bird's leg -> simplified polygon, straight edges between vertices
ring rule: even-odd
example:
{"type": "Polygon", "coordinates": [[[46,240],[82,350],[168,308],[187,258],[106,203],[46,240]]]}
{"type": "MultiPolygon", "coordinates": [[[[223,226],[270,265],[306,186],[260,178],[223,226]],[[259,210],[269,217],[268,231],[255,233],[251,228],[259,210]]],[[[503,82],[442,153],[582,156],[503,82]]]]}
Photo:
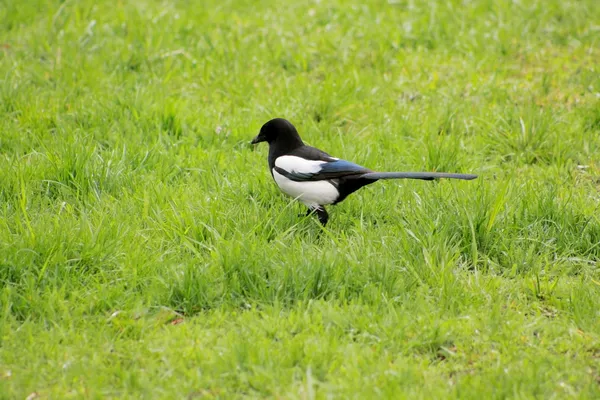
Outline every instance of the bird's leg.
{"type": "Polygon", "coordinates": [[[326,225],[328,221],[329,217],[327,212],[323,206],[322,206],[316,210],[318,217],[319,220],[323,226],[327,226],[326,225]]]}
{"type": "Polygon", "coordinates": [[[328,220],[329,217],[327,212],[324,207],[325,206],[312,206],[308,208],[306,215],[307,216],[314,214],[317,214],[317,216],[321,224],[324,226],[327,224],[328,220]]]}
{"type": "Polygon", "coordinates": [[[319,220],[322,225],[324,226],[327,224],[328,220],[329,217],[327,212],[324,207],[325,206],[317,206],[313,208],[309,208],[307,215],[314,213],[316,213],[319,220]]]}

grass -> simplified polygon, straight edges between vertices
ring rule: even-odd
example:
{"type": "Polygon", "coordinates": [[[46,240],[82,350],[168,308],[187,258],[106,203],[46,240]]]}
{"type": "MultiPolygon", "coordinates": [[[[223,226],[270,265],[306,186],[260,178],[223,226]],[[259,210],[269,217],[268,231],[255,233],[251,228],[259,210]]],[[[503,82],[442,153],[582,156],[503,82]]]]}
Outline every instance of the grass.
{"type": "Polygon", "coordinates": [[[281,3],[273,1],[115,1],[0,0],[0,398],[374,398],[598,398],[600,394],[600,136],[599,9],[593,1],[328,1],[281,3]],[[297,218],[303,208],[279,194],[267,171],[266,148],[248,145],[263,123],[277,115],[292,120],[308,143],[377,170],[430,170],[479,173],[480,179],[470,182],[381,182],[362,190],[331,210],[330,224],[323,230],[313,218],[297,218]]]}

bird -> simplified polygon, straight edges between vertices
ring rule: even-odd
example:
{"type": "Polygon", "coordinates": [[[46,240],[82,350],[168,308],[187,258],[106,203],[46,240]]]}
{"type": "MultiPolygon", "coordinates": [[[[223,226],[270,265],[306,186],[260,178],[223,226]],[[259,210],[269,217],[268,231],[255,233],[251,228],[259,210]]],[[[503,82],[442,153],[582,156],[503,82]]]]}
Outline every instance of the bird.
{"type": "Polygon", "coordinates": [[[306,215],[316,214],[321,224],[326,226],[330,216],[324,206],[338,204],[360,188],[380,180],[389,179],[405,179],[434,180],[440,178],[471,180],[477,178],[477,175],[471,174],[433,172],[377,172],[349,161],[334,157],[319,149],[306,145],[302,140],[296,128],[288,120],[281,118],[274,118],[265,123],[261,128],[257,136],[252,139],[251,145],[265,142],[269,145],[268,163],[271,174],[276,184],[282,192],[306,205],[308,209],[306,215]]]}

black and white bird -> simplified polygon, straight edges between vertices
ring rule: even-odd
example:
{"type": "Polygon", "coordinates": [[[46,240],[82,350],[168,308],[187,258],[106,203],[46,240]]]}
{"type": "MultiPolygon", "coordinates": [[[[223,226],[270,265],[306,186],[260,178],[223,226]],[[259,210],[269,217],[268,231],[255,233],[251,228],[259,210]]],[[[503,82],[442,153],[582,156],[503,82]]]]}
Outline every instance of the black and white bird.
{"type": "Polygon", "coordinates": [[[277,118],[269,121],[262,126],[258,135],[252,140],[251,145],[266,141],[269,145],[268,163],[271,173],[276,183],[284,193],[300,201],[308,207],[308,214],[316,213],[321,223],[326,226],[328,219],[328,215],[324,205],[336,204],[342,201],[349,195],[364,186],[375,182],[381,179],[410,179],[431,180],[442,178],[469,180],[475,179],[478,175],[468,174],[430,172],[376,172],[354,163],[336,158],[318,149],[304,144],[294,126],[288,120],[277,118]]]}

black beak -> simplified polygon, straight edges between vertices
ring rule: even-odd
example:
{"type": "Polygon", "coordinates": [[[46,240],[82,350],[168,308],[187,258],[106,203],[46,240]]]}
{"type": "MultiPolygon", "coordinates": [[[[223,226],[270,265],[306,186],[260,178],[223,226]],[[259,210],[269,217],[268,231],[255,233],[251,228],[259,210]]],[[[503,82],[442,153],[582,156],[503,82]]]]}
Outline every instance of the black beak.
{"type": "Polygon", "coordinates": [[[260,136],[260,134],[256,136],[251,142],[251,144],[255,144],[265,141],[265,139],[264,138],[260,136]]]}

